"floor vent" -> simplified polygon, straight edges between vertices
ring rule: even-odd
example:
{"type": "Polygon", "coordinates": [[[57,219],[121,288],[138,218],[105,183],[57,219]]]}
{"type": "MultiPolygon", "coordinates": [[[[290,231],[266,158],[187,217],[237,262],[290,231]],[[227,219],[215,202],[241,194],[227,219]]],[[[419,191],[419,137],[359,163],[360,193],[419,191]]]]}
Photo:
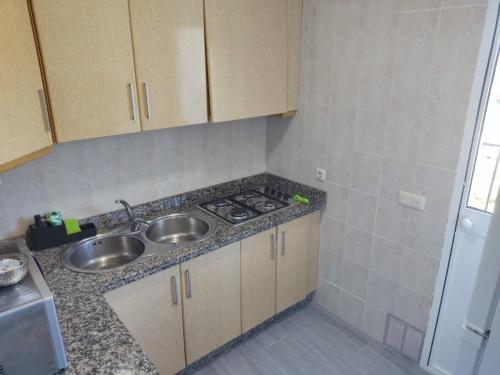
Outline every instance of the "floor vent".
{"type": "Polygon", "coordinates": [[[424,332],[398,318],[391,314],[387,314],[386,324],[383,343],[396,350],[406,357],[417,363],[419,362],[422,350],[424,338],[424,332]]]}

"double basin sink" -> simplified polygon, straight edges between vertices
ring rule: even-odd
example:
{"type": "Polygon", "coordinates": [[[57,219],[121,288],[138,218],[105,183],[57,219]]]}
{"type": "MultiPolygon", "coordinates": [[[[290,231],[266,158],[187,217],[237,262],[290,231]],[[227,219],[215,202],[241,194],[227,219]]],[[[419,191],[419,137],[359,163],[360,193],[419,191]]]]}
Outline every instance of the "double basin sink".
{"type": "Polygon", "coordinates": [[[76,243],[69,248],[63,255],[62,261],[65,267],[75,272],[98,273],[124,266],[144,256],[156,254],[173,249],[186,244],[202,240],[210,236],[215,228],[214,220],[207,215],[196,212],[189,213],[178,213],[164,216],[143,224],[138,232],[130,232],[102,234],[76,243]]]}

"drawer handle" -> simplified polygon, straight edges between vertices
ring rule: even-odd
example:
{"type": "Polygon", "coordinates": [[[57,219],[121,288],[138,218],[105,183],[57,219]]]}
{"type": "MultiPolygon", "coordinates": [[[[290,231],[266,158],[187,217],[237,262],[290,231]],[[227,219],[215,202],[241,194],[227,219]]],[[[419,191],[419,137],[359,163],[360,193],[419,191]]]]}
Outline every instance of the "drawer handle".
{"type": "Polygon", "coordinates": [[[143,82],[143,91],[145,103],[146,111],[146,118],[150,120],[151,118],[151,113],[150,102],[149,91],[147,82],[143,82]]]}
{"type": "Polygon", "coordinates": [[[129,93],[130,93],[131,107],[131,118],[134,122],[135,121],[136,115],[136,102],[135,97],[133,84],[132,83],[128,83],[129,93]]]}
{"type": "Polygon", "coordinates": [[[275,259],[275,235],[273,232],[271,235],[271,259],[275,259]]]}
{"type": "Polygon", "coordinates": [[[191,284],[190,274],[189,270],[186,270],[185,273],[185,277],[187,292],[187,298],[191,298],[192,297],[191,284]]]}
{"type": "Polygon", "coordinates": [[[178,305],[178,299],[177,286],[176,277],[174,274],[171,278],[171,282],[172,290],[173,301],[174,305],[178,305]]]}
{"type": "Polygon", "coordinates": [[[48,111],[48,107],[44,91],[40,89],[38,90],[37,90],[41,106],[43,118],[44,125],[46,131],[51,131],[51,126],[48,111]]]}
{"type": "Polygon", "coordinates": [[[281,233],[282,237],[281,248],[281,255],[284,256],[285,256],[285,231],[282,231],[281,233]]]}

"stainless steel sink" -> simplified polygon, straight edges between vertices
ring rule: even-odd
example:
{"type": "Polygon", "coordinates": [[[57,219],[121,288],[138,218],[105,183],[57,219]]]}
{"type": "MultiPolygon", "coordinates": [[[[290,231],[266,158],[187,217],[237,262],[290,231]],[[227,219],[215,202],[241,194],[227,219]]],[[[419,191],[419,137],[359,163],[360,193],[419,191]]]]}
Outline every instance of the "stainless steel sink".
{"type": "Polygon", "coordinates": [[[62,261],[65,266],[70,269],[78,272],[97,273],[123,266],[128,264],[139,258],[145,252],[146,246],[142,240],[131,234],[107,234],[98,236],[85,240],[81,241],[73,245],[64,253],[62,261]]]}
{"type": "Polygon", "coordinates": [[[213,226],[209,220],[196,213],[180,213],[178,214],[173,214],[156,219],[149,224],[145,232],[146,238],[154,243],[176,245],[188,242],[198,241],[209,236],[212,231],[213,226]]]}

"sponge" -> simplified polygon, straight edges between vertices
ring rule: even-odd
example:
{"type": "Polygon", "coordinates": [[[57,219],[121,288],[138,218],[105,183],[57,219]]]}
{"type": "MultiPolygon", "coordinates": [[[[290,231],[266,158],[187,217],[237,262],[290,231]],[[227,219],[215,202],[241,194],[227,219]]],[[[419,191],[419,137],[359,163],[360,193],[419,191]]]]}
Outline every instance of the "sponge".
{"type": "Polygon", "coordinates": [[[67,235],[69,235],[81,232],[81,229],[78,220],[74,219],[68,219],[64,220],[64,223],[66,230],[67,235]]]}

